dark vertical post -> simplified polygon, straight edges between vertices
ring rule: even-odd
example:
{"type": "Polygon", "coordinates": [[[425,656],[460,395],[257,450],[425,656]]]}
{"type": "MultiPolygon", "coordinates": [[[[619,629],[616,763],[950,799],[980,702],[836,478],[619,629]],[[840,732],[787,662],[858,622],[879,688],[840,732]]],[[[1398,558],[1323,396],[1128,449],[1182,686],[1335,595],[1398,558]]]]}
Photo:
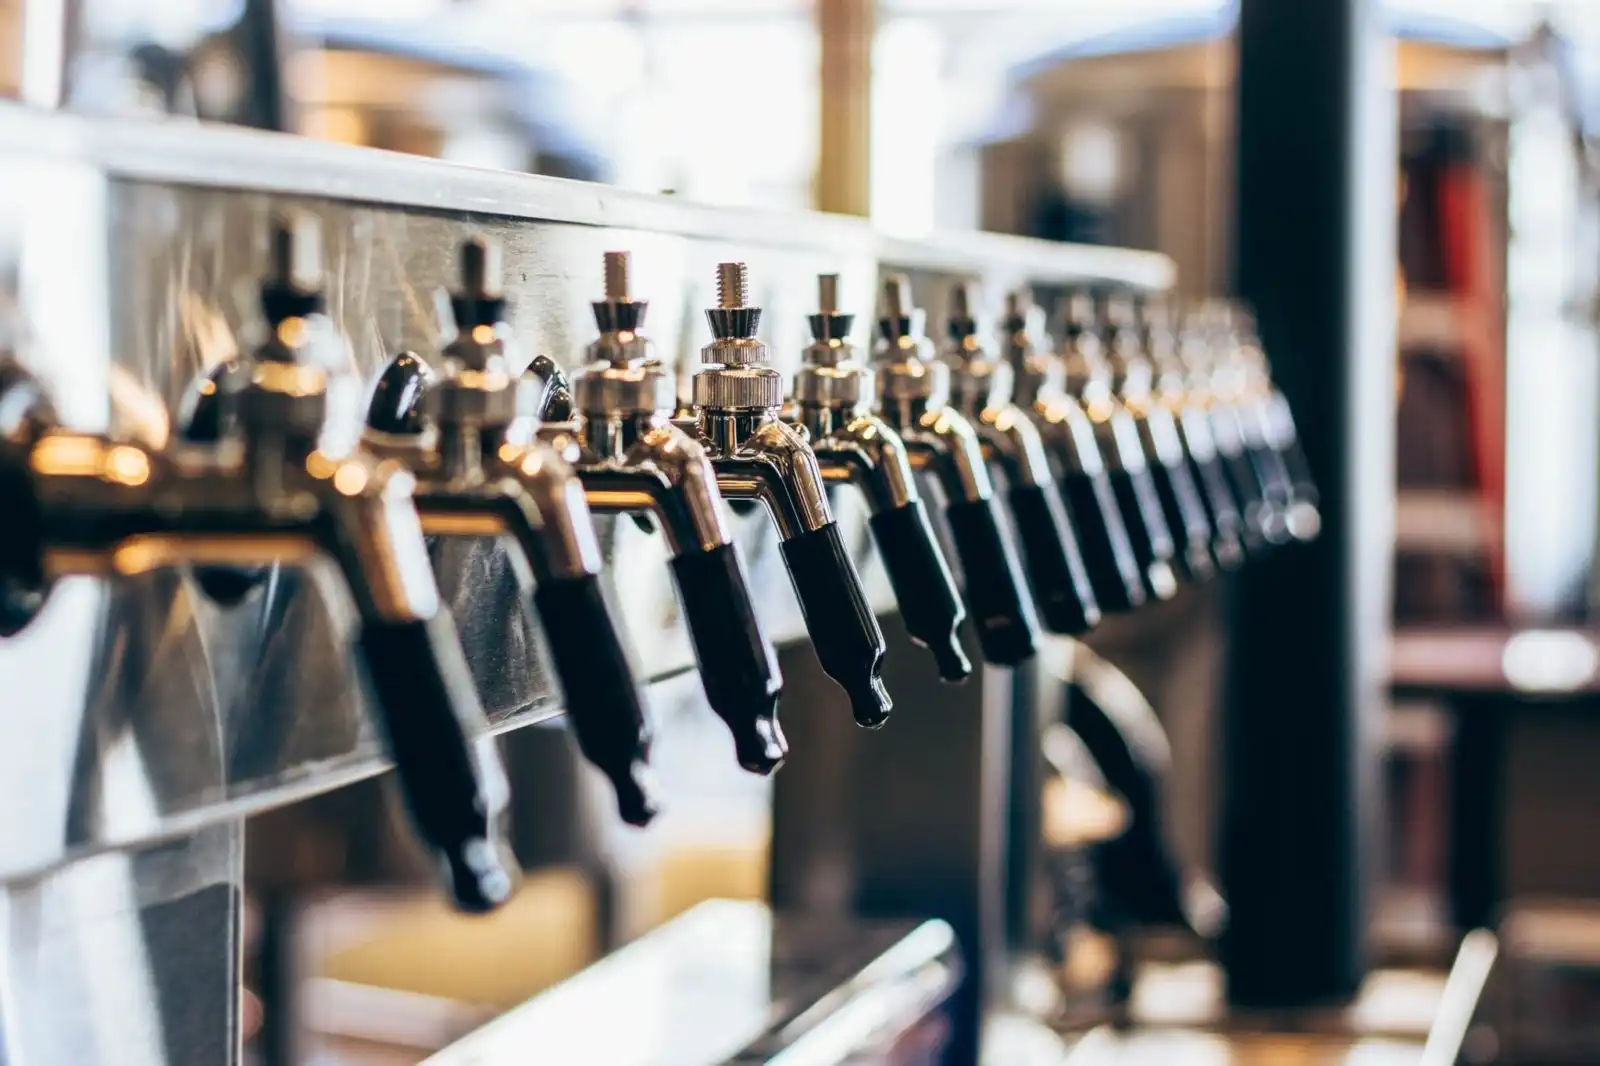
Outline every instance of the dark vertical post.
{"type": "MultiPolygon", "coordinates": [[[[1043,826],[1042,793],[1047,769],[1040,738],[1048,716],[1058,719],[1062,712],[1061,685],[1043,674],[1043,666],[1036,660],[1010,671],[1012,685],[1005,837],[1005,944],[1016,953],[1036,952],[1046,931],[1039,929],[1037,897],[1043,826]]],[[[1055,655],[1052,648],[1042,654],[1055,655]]]]}
{"type": "Polygon", "coordinates": [[[1383,33],[1379,0],[1242,0],[1239,25],[1236,288],[1253,305],[1279,382],[1296,410],[1306,452],[1322,491],[1323,533],[1313,544],[1285,548],[1247,568],[1238,583],[1228,675],[1223,872],[1232,920],[1222,949],[1231,1002],[1244,1007],[1291,1008],[1349,1000],[1364,976],[1376,761],[1370,726],[1380,709],[1382,662],[1388,635],[1388,574],[1392,543],[1394,398],[1393,300],[1396,157],[1392,45],[1383,33]]]}
{"type": "Polygon", "coordinates": [[[1515,697],[1493,693],[1454,696],[1451,700],[1455,727],[1450,753],[1449,801],[1448,914],[1458,934],[1495,924],[1503,897],[1499,866],[1503,850],[1505,756],[1508,713],[1519,706],[1515,697]]]}
{"type": "Polygon", "coordinates": [[[258,894],[259,936],[257,952],[257,991],[262,1010],[261,1025],[256,1037],[256,1052],[262,1066],[296,1066],[305,1061],[305,1036],[300,1002],[303,976],[298,938],[302,902],[297,893],[280,888],[272,888],[258,894]]]}
{"type": "Polygon", "coordinates": [[[248,91],[240,112],[232,121],[267,130],[291,131],[293,127],[288,88],[284,83],[289,52],[281,0],[246,0],[236,32],[240,35],[240,57],[248,77],[248,91]]]}

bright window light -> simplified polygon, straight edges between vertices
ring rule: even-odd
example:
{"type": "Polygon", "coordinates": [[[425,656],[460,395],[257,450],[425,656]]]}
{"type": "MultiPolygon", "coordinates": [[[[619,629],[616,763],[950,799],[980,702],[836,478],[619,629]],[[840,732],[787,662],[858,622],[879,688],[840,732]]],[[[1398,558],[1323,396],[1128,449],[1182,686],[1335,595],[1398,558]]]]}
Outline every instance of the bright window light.
{"type": "Polygon", "coordinates": [[[1592,680],[1600,666],[1600,653],[1591,639],[1577,632],[1528,630],[1517,634],[1508,640],[1502,652],[1502,671],[1507,681],[1517,689],[1533,692],[1562,692],[1577,689],[1592,680]]]}

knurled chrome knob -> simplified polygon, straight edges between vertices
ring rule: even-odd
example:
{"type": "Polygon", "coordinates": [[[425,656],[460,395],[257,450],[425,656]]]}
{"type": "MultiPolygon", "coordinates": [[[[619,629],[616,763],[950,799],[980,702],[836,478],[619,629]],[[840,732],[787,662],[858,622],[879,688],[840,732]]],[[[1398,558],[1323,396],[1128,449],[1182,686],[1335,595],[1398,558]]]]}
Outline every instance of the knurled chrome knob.
{"type": "Polygon", "coordinates": [[[298,320],[322,312],[324,308],[322,287],[323,275],[320,226],[315,216],[303,211],[285,211],[273,219],[269,235],[269,267],[260,289],[260,306],[268,324],[274,331],[273,339],[258,353],[258,358],[285,360],[295,358],[276,349],[280,325],[298,320]]]}
{"type": "Polygon", "coordinates": [[[921,339],[923,331],[922,324],[923,312],[914,306],[909,278],[903,274],[893,274],[885,277],[882,292],[882,301],[878,323],[879,334],[883,341],[909,347],[905,342],[915,342],[921,339]]]}
{"type": "Polygon", "coordinates": [[[424,409],[440,425],[476,424],[482,426],[507,426],[517,418],[518,396],[517,382],[505,368],[503,362],[497,360],[496,364],[484,370],[453,368],[443,375],[436,386],[424,394],[424,409]]]}
{"type": "Polygon", "coordinates": [[[459,256],[459,287],[449,300],[457,334],[443,350],[444,372],[437,386],[425,392],[424,405],[428,414],[442,425],[507,425],[515,419],[517,412],[517,389],[506,350],[506,301],[502,294],[502,263],[499,243],[485,237],[474,237],[462,243],[459,256]]]}
{"type": "Polygon", "coordinates": [[[1087,292],[1073,292],[1064,300],[1059,309],[1060,331],[1060,355],[1064,362],[1066,388],[1075,393],[1081,392],[1090,381],[1110,380],[1111,371],[1100,329],[1101,323],[1093,295],[1087,292]]]}
{"type": "Polygon", "coordinates": [[[652,342],[641,333],[649,302],[632,298],[630,282],[631,258],[627,251],[604,252],[604,299],[591,304],[600,335],[588,348],[589,363],[573,381],[574,407],[590,416],[633,415],[669,410],[676,400],[674,383],[657,357],[652,342]]]}
{"type": "Polygon", "coordinates": [[[762,312],[760,308],[747,305],[749,283],[745,263],[720,263],[717,269],[718,306],[705,311],[713,336],[713,341],[702,349],[702,362],[709,365],[734,366],[763,365],[767,360],[767,348],[756,336],[762,312]]]}
{"type": "Polygon", "coordinates": [[[850,360],[855,350],[849,339],[855,316],[840,311],[838,307],[838,274],[818,275],[818,311],[808,317],[813,343],[806,349],[805,362],[814,365],[831,366],[850,360]]]}
{"type": "Polygon", "coordinates": [[[302,212],[287,212],[274,219],[269,237],[271,264],[261,286],[261,306],[271,330],[267,341],[258,350],[248,377],[241,375],[237,407],[239,424],[244,431],[310,437],[319,434],[327,413],[327,388],[332,372],[341,365],[338,334],[322,313],[320,230],[315,216],[302,212]]]}
{"type": "Polygon", "coordinates": [[[1139,316],[1144,351],[1161,372],[1170,373],[1178,370],[1179,328],[1169,295],[1165,292],[1157,290],[1145,293],[1140,301],[1139,316]]]}
{"type": "Polygon", "coordinates": [[[714,410],[778,408],[783,404],[784,380],[779,372],[767,365],[767,347],[755,336],[762,309],[747,305],[748,279],[744,263],[723,263],[718,265],[718,307],[707,309],[706,314],[714,339],[702,349],[702,360],[707,366],[693,378],[692,399],[696,406],[714,410]]]}
{"type": "Polygon", "coordinates": [[[459,286],[450,296],[450,307],[455,336],[440,353],[447,362],[469,370],[485,370],[504,357],[504,340],[509,331],[505,325],[508,306],[501,289],[502,279],[501,255],[498,243],[486,237],[474,237],[463,242],[459,250],[459,286]]]}
{"type": "Polygon", "coordinates": [[[743,366],[703,372],[694,378],[692,393],[693,402],[698,407],[710,410],[749,410],[775,408],[781,406],[784,396],[784,384],[782,375],[771,367],[759,366],[743,366]]]}
{"type": "Polygon", "coordinates": [[[981,305],[980,287],[976,281],[966,280],[955,283],[951,288],[948,328],[950,338],[956,341],[979,334],[978,316],[981,305]]]}
{"type": "Polygon", "coordinates": [[[1076,290],[1061,299],[1056,308],[1056,330],[1064,339],[1082,335],[1097,336],[1098,316],[1093,294],[1085,290],[1076,290]]]}
{"type": "Polygon", "coordinates": [[[996,357],[983,341],[979,312],[982,305],[980,286],[974,281],[957,282],[950,291],[949,334],[940,358],[950,369],[950,390],[952,402],[972,413],[1009,403],[1012,394],[1013,372],[1009,364],[996,357]]]}
{"type": "Polygon", "coordinates": [[[937,406],[946,403],[949,393],[949,367],[931,358],[930,345],[922,333],[923,311],[913,305],[909,278],[895,273],[884,280],[881,311],[878,321],[880,338],[874,356],[879,397],[887,401],[914,400],[937,406]]]}
{"type": "Polygon", "coordinates": [[[575,377],[572,384],[573,406],[588,416],[635,415],[670,410],[675,403],[675,385],[658,363],[639,366],[596,366],[575,377]]]}
{"type": "Polygon", "coordinates": [[[306,438],[317,436],[323,427],[327,412],[328,373],[320,366],[262,360],[253,368],[248,382],[239,394],[237,404],[239,425],[246,435],[261,432],[306,438]]]}
{"type": "Polygon", "coordinates": [[[818,275],[819,310],[808,317],[814,342],[803,352],[802,365],[795,378],[794,399],[803,405],[853,410],[872,392],[873,370],[855,359],[855,349],[848,338],[855,316],[838,311],[838,275],[818,275]]]}

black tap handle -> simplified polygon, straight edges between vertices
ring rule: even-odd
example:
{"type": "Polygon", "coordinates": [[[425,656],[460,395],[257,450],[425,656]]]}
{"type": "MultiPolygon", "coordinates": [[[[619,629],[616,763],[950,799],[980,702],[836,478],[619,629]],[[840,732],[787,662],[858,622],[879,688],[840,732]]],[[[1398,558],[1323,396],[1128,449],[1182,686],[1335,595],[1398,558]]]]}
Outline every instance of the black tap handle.
{"type": "Polygon", "coordinates": [[[1013,666],[1034,657],[1039,627],[1036,604],[1024,578],[1016,552],[1003,526],[994,498],[954,503],[946,509],[946,517],[964,577],[965,600],[977,627],[981,650],[986,661],[998,665],[1013,666]]]}
{"type": "Polygon", "coordinates": [[[1219,451],[1220,461],[1239,506],[1243,527],[1243,538],[1247,553],[1260,554],[1273,546],[1271,532],[1276,506],[1267,496],[1265,482],[1260,475],[1253,459],[1242,447],[1228,454],[1219,451]]]}
{"type": "Polygon", "coordinates": [[[43,607],[46,594],[46,590],[37,585],[27,584],[7,574],[0,577],[0,637],[13,637],[27,627],[43,607]]]}
{"type": "Polygon", "coordinates": [[[781,549],[814,647],[823,669],[850,697],[855,721],[865,728],[876,728],[885,722],[893,705],[880,677],[886,644],[836,522],[824,526],[784,541],[781,549]]]}
{"type": "Polygon", "coordinates": [[[1024,564],[1044,626],[1054,633],[1079,636],[1097,626],[1101,613],[1076,534],[1069,521],[1055,485],[1016,484],[1007,495],[1020,542],[1024,564]]]}
{"type": "Polygon", "coordinates": [[[1244,561],[1246,542],[1245,523],[1235,494],[1219,453],[1204,459],[1195,459],[1191,453],[1189,458],[1191,469],[1200,488],[1209,521],[1215,533],[1213,551],[1218,565],[1225,570],[1237,569],[1244,561]]]}
{"type": "Polygon", "coordinates": [[[500,833],[497,808],[504,799],[490,793],[479,757],[494,757],[479,747],[472,733],[479,723],[478,700],[451,616],[442,610],[426,621],[365,620],[358,639],[405,805],[418,834],[441,860],[445,886],[459,910],[476,913],[490,911],[510,899],[516,885],[518,872],[500,833]]]}
{"type": "Polygon", "coordinates": [[[781,765],[787,754],[787,745],[776,715],[783,682],[775,650],[763,632],[753,608],[742,558],[736,546],[727,543],[709,551],[691,551],[678,555],[671,562],[707,701],[732,734],[739,766],[754,773],[770,774],[781,765]]]}
{"type": "Polygon", "coordinates": [[[1152,462],[1150,471],[1165,519],[1175,541],[1173,562],[1181,578],[1192,583],[1202,582],[1213,576],[1216,568],[1213,551],[1216,535],[1186,457],[1181,456],[1170,465],[1162,461],[1152,462]]]}
{"type": "Polygon", "coordinates": [[[582,754],[606,776],[614,790],[620,817],[630,825],[643,826],[659,811],[647,770],[652,737],[642,695],[595,574],[581,576],[541,580],[533,596],[534,609],[540,619],[551,654],[555,672],[564,694],[567,714],[582,754]]]}
{"type": "Polygon", "coordinates": [[[1158,490],[1148,468],[1136,470],[1120,467],[1110,472],[1110,479],[1138,562],[1147,596],[1155,600],[1168,600],[1176,593],[1176,574],[1173,568],[1174,540],[1161,507],[1158,490]]]}
{"type": "Polygon", "coordinates": [[[229,360],[218,364],[194,381],[188,389],[180,405],[178,424],[179,436],[187,442],[200,444],[215,444],[231,431],[233,419],[232,399],[229,382],[244,373],[245,362],[239,360],[229,360]]]}
{"type": "Polygon", "coordinates": [[[423,430],[423,413],[421,400],[435,377],[432,370],[422,358],[411,352],[402,352],[391,360],[375,382],[367,413],[367,425],[380,432],[395,434],[416,434],[423,430]]]}
{"type": "Polygon", "coordinates": [[[1290,486],[1294,502],[1299,505],[1317,508],[1320,502],[1320,495],[1286,399],[1281,393],[1275,392],[1272,399],[1274,419],[1280,422],[1276,449],[1281,458],[1290,486]]]}
{"type": "Polygon", "coordinates": [[[565,422],[574,416],[574,400],[571,384],[563,369],[546,355],[538,355],[523,374],[523,380],[532,380],[537,383],[538,398],[534,406],[538,420],[542,422],[565,422]]]}
{"type": "MultiPolygon", "coordinates": [[[[24,449],[12,447],[0,432],[0,512],[6,516],[0,523],[0,637],[9,637],[21,632],[42,608],[50,587],[43,568],[42,508],[29,476],[24,449]]],[[[0,431],[12,428],[0,424],[0,431]]],[[[0,383],[0,393],[6,386],[0,383]]]]}
{"type": "Polygon", "coordinates": [[[959,592],[921,499],[875,514],[869,524],[910,637],[933,653],[941,679],[951,682],[963,681],[972,673],[972,665],[961,647],[960,630],[966,614],[959,592]]]}
{"type": "Polygon", "coordinates": [[[1280,450],[1296,500],[1315,506],[1319,504],[1319,493],[1303,448],[1297,435],[1285,441],[1280,450]]]}
{"type": "Polygon", "coordinates": [[[1113,488],[1106,475],[1078,472],[1067,475],[1061,483],[1062,494],[1075,528],[1079,533],[1086,566],[1102,610],[1121,613],[1142,606],[1147,599],[1136,555],[1113,488]]]}

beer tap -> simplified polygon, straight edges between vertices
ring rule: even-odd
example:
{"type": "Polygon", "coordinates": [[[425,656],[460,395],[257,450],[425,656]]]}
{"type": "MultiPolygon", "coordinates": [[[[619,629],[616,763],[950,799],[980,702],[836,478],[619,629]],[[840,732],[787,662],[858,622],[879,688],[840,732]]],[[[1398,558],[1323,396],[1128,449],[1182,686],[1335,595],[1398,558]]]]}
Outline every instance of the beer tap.
{"type": "MultiPolygon", "coordinates": [[[[31,491],[25,466],[19,459],[33,441],[58,424],[58,416],[47,392],[8,350],[0,356],[0,500],[11,511],[15,501],[26,501],[31,491]]],[[[40,568],[29,566],[0,565],[0,637],[10,637],[24,630],[42,608],[50,592],[48,580],[40,568]]],[[[0,524],[0,559],[9,560],[26,547],[27,530],[9,528],[16,519],[8,518],[0,524]],[[21,539],[21,545],[13,545],[8,538],[14,536],[21,539]]],[[[22,511],[22,522],[29,521],[27,511],[22,511]]]]}
{"type": "Polygon", "coordinates": [[[1236,569],[1244,560],[1246,545],[1245,523],[1216,443],[1207,408],[1209,383],[1200,381],[1201,390],[1193,389],[1178,353],[1178,339],[1174,330],[1170,305],[1163,293],[1146,294],[1140,308],[1145,352],[1151,360],[1154,376],[1153,401],[1172,414],[1193,476],[1199,489],[1214,536],[1212,547],[1218,565],[1225,569],[1236,569]]]}
{"type": "Polygon", "coordinates": [[[998,509],[979,433],[963,414],[950,404],[950,367],[933,357],[932,346],[923,335],[923,312],[913,306],[909,278],[893,274],[884,281],[883,305],[874,357],[880,415],[904,438],[915,470],[932,473],[947,499],[944,515],[962,572],[965,601],[977,625],[980,646],[987,662],[1014,666],[1034,656],[1039,626],[1036,604],[998,509]]]}
{"type": "Polygon", "coordinates": [[[1176,419],[1169,409],[1156,401],[1154,367],[1146,351],[1134,301],[1129,294],[1115,294],[1105,299],[1103,318],[1107,334],[1105,346],[1113,376],[1113,390],[1134,421],[1166,522],[1177,543],[1173,561],[1181,577],[1191,581],[1202,581],[1214,575],[1213,530],[1190,466],[1176,419]]]}
{"type": "Polygon", "coordinates": [[[1002,333],[1002,354],[1013,372],[1013,401],[1030,414],[1061,469],[1061,492],[1079,541],[1091,585],[1102,611],[1122,612],[1142,606],[1147,600],[1144,580],[1094,428],[1080,402],[1065,391],[1065,363],[1039,329],[1041,314],[1026,289],[1008,294],[1002,333]]]}
{"type": "Polygon", "coordinates": [[[1285,516],[1288,531],[1294,539],[1305,541],[1314,539],[1320,529],[1319,495],[1306,459],[1288,400],[1272,381],[1271,370],[1259,338],[1254,317],[1247,307],[1236,303],[1227,307],[1224,320],[1228,325],[1233,356],[1242,373],[1243,410],[1248,417],[1246,436],[1251,448],[1276,457],[1275,475],[1285,483],[1289,505],[1285,516]]]}
{"type": "Polygon", "coordinates": [[[743,262],[718,265],[718,306],[705,311],[714,339],[702,349],[702,367],[691,380],[695,430],[710,456],[725,497],[761,501],[783,540],[782,553],[821,667],[848,694],[857,723],[875,728],[885,721],[893,705],[880,677],[885,641],[827,499],[822,471],[803,433],[780,418],[785,392],[782,374],[767,363],[767,346],[755,337],[762,309],[747,304],[747,271],[743,262]]]}
{"type": "Polygon", "coordinates": [[[415,356],[403,353],[384,374],[369,409],[367,443],[373,451],[402,460],[417,475],[416,502],[425,534],[506,537],[516,547],[513,562],[525,588],[532,577],[531,610],[541,623],[579,749],[611,782],[621,818],[632,825],[647,825],[657,809],[647,771],[651,738],[645,708],[621,637],[608,610],[600,583],[601,553],[580,479],[570,460],[576,457],[575,441],[564,450],[540,439],[513,441],[509,432],[517,416],[518,384],[509,367],[510,328],[507,324],[498,246],[478,238],[461,246],[461,289],[450,299],[456,335],[441,352],[442,375],[424,374],[415,356]],[[435,432],[431,441],[424,432],[430,423],[435,432]]]}
{"type": "MultiPolygon", "coordinates": [[[[342,571],[360,618],[358,644],[403,798],[415,828],[441,861],[444,883],[459,908],[486,912],[509,899],[517,870],[497,825],[509,794],[451,617],[442,609],[412,495],[414,479],[405,468],[361,450],[332,455],[319,444],[326,416],[330,368],[347,362],[340,337],[323,313],[316,229],[299,220],[274,226],[274,273],[262,290],[261,305],[271,332],[234,397],[239,426],[237,436],[203,448],[180,443],[164,448],[103,434],[77,432],[55,425],[13,423],[0,455],[10,507],[0,538],[0,573],[34,586],[65,575],[128,576],[187,562],[236,566],[307,562],[317,556],[330,557],[342,571]]],[[[0,407],[7,408],[19,386],[13,379],[0,407]]]]}
{"type": "Polygon", "coordinates": [[[1088,293],[1078,293],[1068,298],[1062,339],[1067,391],[1079,401],[1088,416],[1104,456],[1109,478],[1129,533],[1147,592],[1158,600],[1172,598],[1178,585],[1172,563],[1175,547],[1135,419],[1115,394],[1113,372],[1106,353],[1094,300],[1088,293]]]}
{"type": "Polygon", "coordinates": [[[673,378],[642,331],[648,304],[631,293],[627,252],[604,254],[604,298],[591,304],[600,335],[587,349],[588,362],[570,382],[549,359],[537,358],[529,373],[545,387],[537,435],[552,445],[573,449],[578,475],[592,511],[649,516],[658,521],[672,552],[671,567],[709,706],[730,729],[739,765],[753,773],[772,773],[785,759],[787,748],[776,714],[782,682],[775,649],[762,630],[753,607],[744,562],[730,535],[717,475],[705,446],[671,420],[675,392],[673,378]]]}
{"type": "Polygon", "coordinates": [[[1275,499],[1268,480],[1247,448],[1237,406],[1239,377],[1221,365],[1213,349],[1216,339],[1216,305],[1207,303],[1191,308],[1184,317],[1177,343],[1178,360],[1185,376],[1186,392],[1203,406],[1205,427],[1209,429],[1218,459],[1237,504],[1242,523],[1241,538],[1247,553],[1258,553],[1287,540],[1287,523],[1283,513],[1284,501],[1275,499]]]}
{"type": "Polygon", "coordinates": [[[1053,632],[1077,636],[1096,626],[1101,614],[1082,556],[1077,536],[1068,518],[1040,431],[1027,412],[1012,402],[1014,371],[1010,364],[994,356],[981,341],[978,314],[980,299],[977,283],[967,281],[952,288],[948,339],[940,358],[950,369],[950,403],[965,415],[978,433],[986,460],[1000,468],[1007,486],[1007,500],[1021,545],[1023,562],[1043,622],[1053,632]]]}
{"type": "Polygon", "coordinates": [[[823,478],[829,482],[858,482],[873,513],[869,523],[911,639],[931,651],[944,681],[962,681],[973,669],[960,644],[960,629],[966,613],[958,590],[923,503],[906,446],[894,429],[869,410],[873,393],[873,369],[858,359],[849,335],[855,317],[838,309],[838,275],[820,275],[819,310],[808,319],[814,341],[806,350],[794,383],[794,415],[807,432],[823,478]]]}

